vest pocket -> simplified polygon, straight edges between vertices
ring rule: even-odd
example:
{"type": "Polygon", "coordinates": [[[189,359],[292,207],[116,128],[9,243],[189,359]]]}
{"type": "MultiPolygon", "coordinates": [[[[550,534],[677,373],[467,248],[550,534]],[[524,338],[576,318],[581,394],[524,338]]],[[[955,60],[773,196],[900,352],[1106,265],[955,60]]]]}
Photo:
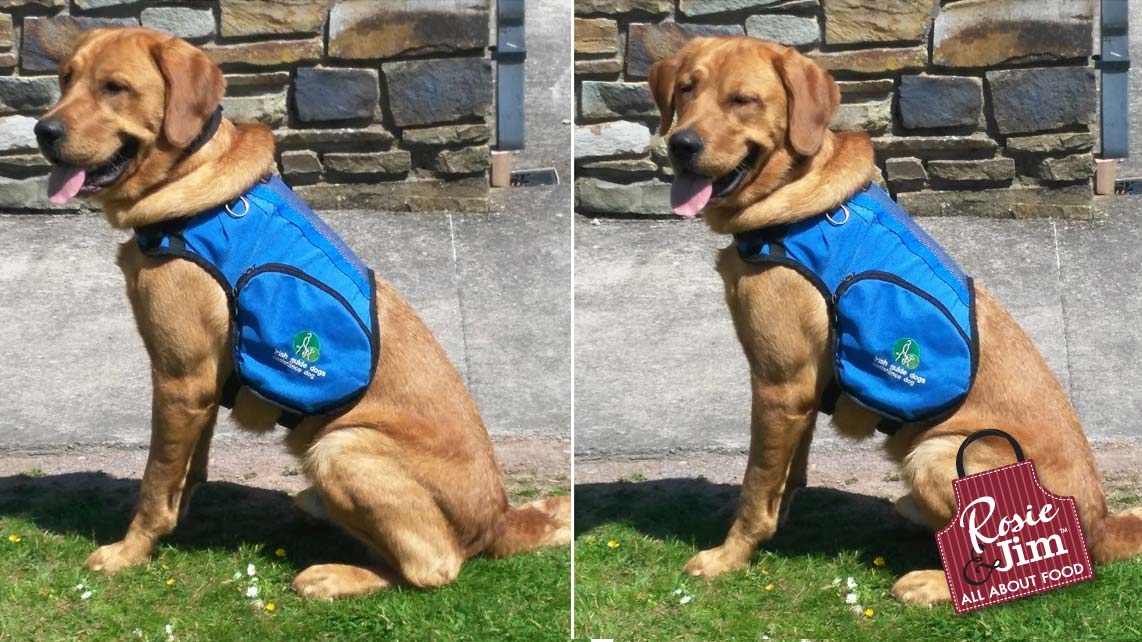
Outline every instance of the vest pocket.
{"type": "Polygon", "coordinates": [[[835,368],[839,386],[856,401],[883,416],[905,423],[930,421],[958,407],[970,389],[974,375],[975,355],[972,339],[937,298],[894,274],[878,271],[865,271],[849,277],[837,288],[834,308],[835,368]]]}
{"type": "Polygon", "coordinates": [[[288,411],[304,415],[328,414],[341,409],[362,395],[371,380],[373,357],[373,334],[344,297],[329,285],[290,265],[271,263],[248,269],[235,283],[234,312],[234,351],[235,369],[241,383],[266,400],[288,411]]]}

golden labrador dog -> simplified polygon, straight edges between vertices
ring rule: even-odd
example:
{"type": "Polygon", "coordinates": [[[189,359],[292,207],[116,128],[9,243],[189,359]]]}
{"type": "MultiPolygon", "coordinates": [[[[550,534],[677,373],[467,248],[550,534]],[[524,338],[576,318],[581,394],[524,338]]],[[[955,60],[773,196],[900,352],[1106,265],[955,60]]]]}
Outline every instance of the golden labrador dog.
{"type": "MultiPolygon", "coordinates": [[[[661,134],[671,133],[668,144],[675,169],[676,213],[691,216],[703,210],[706,223],[717,232],[731,234],[794,222],[832,211],[867,185],[876,171],[873,147],[866,133],[832,133],[827,128],[839,104],[839,90],[831,75],[794,49],[746,37],[698,38],[652,68],[649,81],[661,115],[661,134]]],[[[967,436],[984,428],[1000,428],[1015,437],[1035,464],[1044,486],[1057,494],[1075,496],[1094,561],[1105,562],[1142,553],[1142,510],[1110,515],[1089,444],[1061,386],[1020,326],[987,290],[976,285],[979,362],[974,387],[955,413],[931,427],[905,424],[884,446],[898,463],[912,491],[896,503],[900,513],[935,530],[945,527],[955,512],[956,451],[967,436]]],[[[716,261],[734,325],[751,369],[752,404],[751,443],[739,508],[723,545],[696,554],[684,568],[690,575],[711,577],[746,567],[759,544],[773,535],[795,489],[805,486],[807,458],[819,406],[833,373],[826,300],[808,280],[789,267],[749,265],[732,246],[721,251],[716,261]]],[[[892,592],[902,602],[928,604],[951,600],[943,570],[911,571],[897,580],[892,592]]],[[[839,432],[858,439],[872,436],[881,418],[842,394],[832,420],[839,432]]],[[[1012,462],[1012,449],[1002,440],[987,439],[966,451],[969,474],[1012,462]]]]}
{"type": "MultiPolygon", "coordinates": [[[[385,562],[372,568],[340,564],[317,564],[302,571],[292,585],[303,596],[332,597],[365,593],[399,584],[434,588],[454,581],[465,559],[480,553],[500,556],[570,541],[570,500],[565,495],[510,509],[490,439],[467,388],[432,334],[391,285],[378,279],[376,313],[382,337],[377,374],[362,399],[340,415],[307,417],[284,440],[299,459],[313,486],[299,497],[299,507],[327,517],[367,544],[385,562]]],[[[73,54],[59,66],[62,97],[35,126],[41,149],[54,166],[48,189],[58,203],[78,195],[99,204],[112,227],[126,229],[184,217],[233,201],[275,168],[273,136],[265,125],[236,125],[223,118],[207,143],[186,153],[217,109],[226,87],[223,73],[201,50],[177,38],[145,28],[93,30],[82,35],[73,54]]],[[[133,239],[121,245],[118,256],[136,321],[151,361],[153,394],[151,442],[137,509],[123,540],[96,549],[86,561],[87,568],[108,573],[146,562],[158,539],[171,532],[187,509],[192,489],[206,479],[208,450],[219,407],[221,386],[232,370],[230,315],[225,292],[206,271],[186,259],[145,257],[133,239]]],[[[273,429],[281,411],[242,389],[232,415],[243,428],[261,432],[273,429]]]]}

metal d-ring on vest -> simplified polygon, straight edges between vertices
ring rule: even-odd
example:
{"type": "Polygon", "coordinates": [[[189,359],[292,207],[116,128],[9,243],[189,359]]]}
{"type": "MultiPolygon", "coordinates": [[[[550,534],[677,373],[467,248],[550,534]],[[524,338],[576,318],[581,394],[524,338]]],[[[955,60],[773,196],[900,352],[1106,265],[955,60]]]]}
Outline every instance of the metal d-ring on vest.
{"type": "Polygon", "coordinates": [[[235,207],[239,201],[245,206],[242,212],[238,213],[233,210],[230,204],[225,205],[225,210],[232,218],[239,219],[244,217],[250,212],[250,206],[249,202],[244,195],[239,197],[239,200],[234,203],[235,207]]]}
{"type": "Polygon", "coordinates": [[[833,212],[827,213],[826,212],[825,217],[828,222],[835,226],[841,226],[848,222],[850,218],[850,213],[847,207],[843,203],[840,207],[844,214],[844,218],[838,221],[833,218],[833,212]]]}

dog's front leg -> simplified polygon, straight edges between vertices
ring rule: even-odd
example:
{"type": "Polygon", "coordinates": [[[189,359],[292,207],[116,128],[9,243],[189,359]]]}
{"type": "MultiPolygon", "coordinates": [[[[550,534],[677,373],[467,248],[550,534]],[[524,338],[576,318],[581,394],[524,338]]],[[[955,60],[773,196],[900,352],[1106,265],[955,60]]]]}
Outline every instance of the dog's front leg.
{"type": "Polygon", "coordinates": [[[148,459],[142,479],[139,499],[134,517],[124,538],[118,542],[100,547],[87,558],[86,567],[92,570],[113,573],[123,568],[145,563],[158,540],[173,530],[178,520],[181,501],[196,449],[201,452],[200,466],[204,469],[207,444],[201,442],[209,439],[217,416],[217,375],[212,363],[179,376],[154,373],[152,432],[148,459]]]}
{"type": "MultiPolygon", "coordinates": [[[[694,576],[714,577],[728,571],[739,570],[746,567],[758,545],[773,535],[777,527],[790,470],[796,458],[807,462],[807,451],[816,415],[814,386],[796,386],[785,383],[775,385],[754,380],[752,409],[750,450],[738,509],[728,535],[722,545],[702,552],[691,558],[684,568],[687,573],[694,576]],[[805,453],[798,454],[803,444],[805,453]]],[[[804,476],[798,470],[796,476],[804,476]]]]}

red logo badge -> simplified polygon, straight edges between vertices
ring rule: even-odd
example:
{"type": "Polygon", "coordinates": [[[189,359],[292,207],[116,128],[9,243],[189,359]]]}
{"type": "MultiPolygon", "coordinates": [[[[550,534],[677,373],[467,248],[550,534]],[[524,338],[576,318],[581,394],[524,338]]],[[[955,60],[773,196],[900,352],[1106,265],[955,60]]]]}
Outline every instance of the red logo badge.
{"type": "Polygon", "coordinates": [[[959,614],[1094,578],[1094,573],[1074,498],[1056,496],[1040,487],[1032,461],[1025,461],[1022,449],[1010,435],[998,430],[982,430],[963,441],[957,456],[957,467],[960,478],[953,481],[957,510],[951,522],[936,536],[955,611],[959,614]],[[1015,449],[1018,463],[965,477],[963,453],[972,441],[987,436],[1005,437],[1015,449]]]}

